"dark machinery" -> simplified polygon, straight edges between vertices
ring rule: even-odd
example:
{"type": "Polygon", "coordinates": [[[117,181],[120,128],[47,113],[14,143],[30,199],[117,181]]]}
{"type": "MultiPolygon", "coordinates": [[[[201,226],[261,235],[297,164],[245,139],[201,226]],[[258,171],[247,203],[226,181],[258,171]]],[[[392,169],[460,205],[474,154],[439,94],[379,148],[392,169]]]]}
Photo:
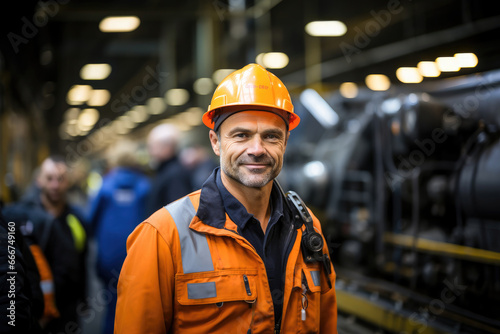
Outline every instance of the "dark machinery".
{"type": "Polygon", "coordinates": [[[297,191],[320,219],[329,242],[331,255],[338,274],[339,311],[353,312],[359,318],[390,332],[407,333],[500,333],[500,72],[437,81],[418,87],[418,92],[395,90],[389,93],[362,93],[359,98],[351,100],[335,95],[327,101],[339,115],[340,123],[326,129],[302,109],[303,133],[292,136],[287,152],[284,171],[280,177],[286,187],[297,191]],[[385,320],[365,314],[351,304],[360,300],[346,299],[346,305],[341,305],[342,291],[357,291],[354,295],[385,310],[385,320]],[[300,137],[300,143],[295,144],[293,136],[300,137]],[[397,317],[388,321],[387,314],[397,317]]]}

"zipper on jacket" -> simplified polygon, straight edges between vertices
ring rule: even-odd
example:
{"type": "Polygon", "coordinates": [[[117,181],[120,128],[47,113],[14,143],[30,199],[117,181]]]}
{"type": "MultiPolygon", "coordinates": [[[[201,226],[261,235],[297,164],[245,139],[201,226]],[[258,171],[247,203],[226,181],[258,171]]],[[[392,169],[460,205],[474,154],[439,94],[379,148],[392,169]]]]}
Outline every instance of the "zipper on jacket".
{"type": "Polygon", "coordinates": [[[243,275],[243,279],[245,286],[246,291],[248,296],[251,296],[252,294],[249,283],[248,279],[246,275],[243,275]]]}
{"type": "Polygon", "coordinates": [[[309,290],[308,283],[307,285],[307,280],[303,271],[302,272],[302,291],[301,308],[301,319],[302,321],[306,321],[306,310],[308,307],[308,302],[307,293],[309,290]]]}
{"type": "Polygon", "coordinates": [[[282,320],[278,321],[275,325],[274,333],[277,334],[281,333],[280,332],[280,327],[281,321],[282,320]]]}

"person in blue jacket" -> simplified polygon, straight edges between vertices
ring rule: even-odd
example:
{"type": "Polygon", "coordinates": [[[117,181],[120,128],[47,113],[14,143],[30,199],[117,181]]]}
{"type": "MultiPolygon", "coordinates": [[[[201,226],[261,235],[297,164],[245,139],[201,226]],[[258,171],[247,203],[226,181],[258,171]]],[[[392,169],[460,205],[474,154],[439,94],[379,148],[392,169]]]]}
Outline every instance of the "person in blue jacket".
{"type": "Polygon", "coordinates": [[[97,245],[96,266],[96,274],[108,291],[107,295],[113,297],[107,304],[106,314],[103,325],[103,333],[113,333],[113,328],[117,295],[116,284],[122,264],[126,256],[126,241],[129,234],[133,231],[137,224],[146,218],[146,204],[150,189],[149,179],[138,164],[136,155],[137,145],[128,141],[121,141],[110,149],[108,157],[109,172],[104,176],[102,185],[96,196],[91,201],[90,214],[91,232],[97,245]]]}

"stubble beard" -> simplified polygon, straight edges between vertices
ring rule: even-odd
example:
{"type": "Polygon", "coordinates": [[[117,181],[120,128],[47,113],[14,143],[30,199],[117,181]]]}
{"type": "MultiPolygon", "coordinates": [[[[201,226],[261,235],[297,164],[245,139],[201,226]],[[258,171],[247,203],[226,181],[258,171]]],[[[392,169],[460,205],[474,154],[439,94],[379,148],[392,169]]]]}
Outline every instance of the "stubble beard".
{"type": "Polygon", "coordinates": [[[221,169],[228,177],[245,186],[251,188],[262,188],[276,177],[277,177],[281,169],[272,158],[268,157],[264,159],[247,158],[247,159],[238,158],[234,164],[226,164],[222,158],[221,160],[221,169]],[[258,169],[249,169],[244,165],[244,161],[249,162],[249,160],[262,163],[262,159],[269,163],[270,167],[262,171],[258,169]]]}

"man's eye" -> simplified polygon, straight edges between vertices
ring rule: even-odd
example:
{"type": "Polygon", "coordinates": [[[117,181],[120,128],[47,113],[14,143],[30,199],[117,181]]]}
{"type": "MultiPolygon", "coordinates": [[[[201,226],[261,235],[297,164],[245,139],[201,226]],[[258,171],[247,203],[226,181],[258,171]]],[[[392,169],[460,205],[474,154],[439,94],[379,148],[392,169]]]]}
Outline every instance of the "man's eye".
{"type": "Polygon", "coordinates": [[[246,138],[247,136],[247,134],[243,133],[237,133],[235,136],[235,137],[240,138],[246,138]]]}
{"type": "Polygon", "coordinates": [[[273,140],[281,139],[279,138],[281,137],[275,134],[268,134],[267,136],[266,134],[266,139],[273,140]]]}

